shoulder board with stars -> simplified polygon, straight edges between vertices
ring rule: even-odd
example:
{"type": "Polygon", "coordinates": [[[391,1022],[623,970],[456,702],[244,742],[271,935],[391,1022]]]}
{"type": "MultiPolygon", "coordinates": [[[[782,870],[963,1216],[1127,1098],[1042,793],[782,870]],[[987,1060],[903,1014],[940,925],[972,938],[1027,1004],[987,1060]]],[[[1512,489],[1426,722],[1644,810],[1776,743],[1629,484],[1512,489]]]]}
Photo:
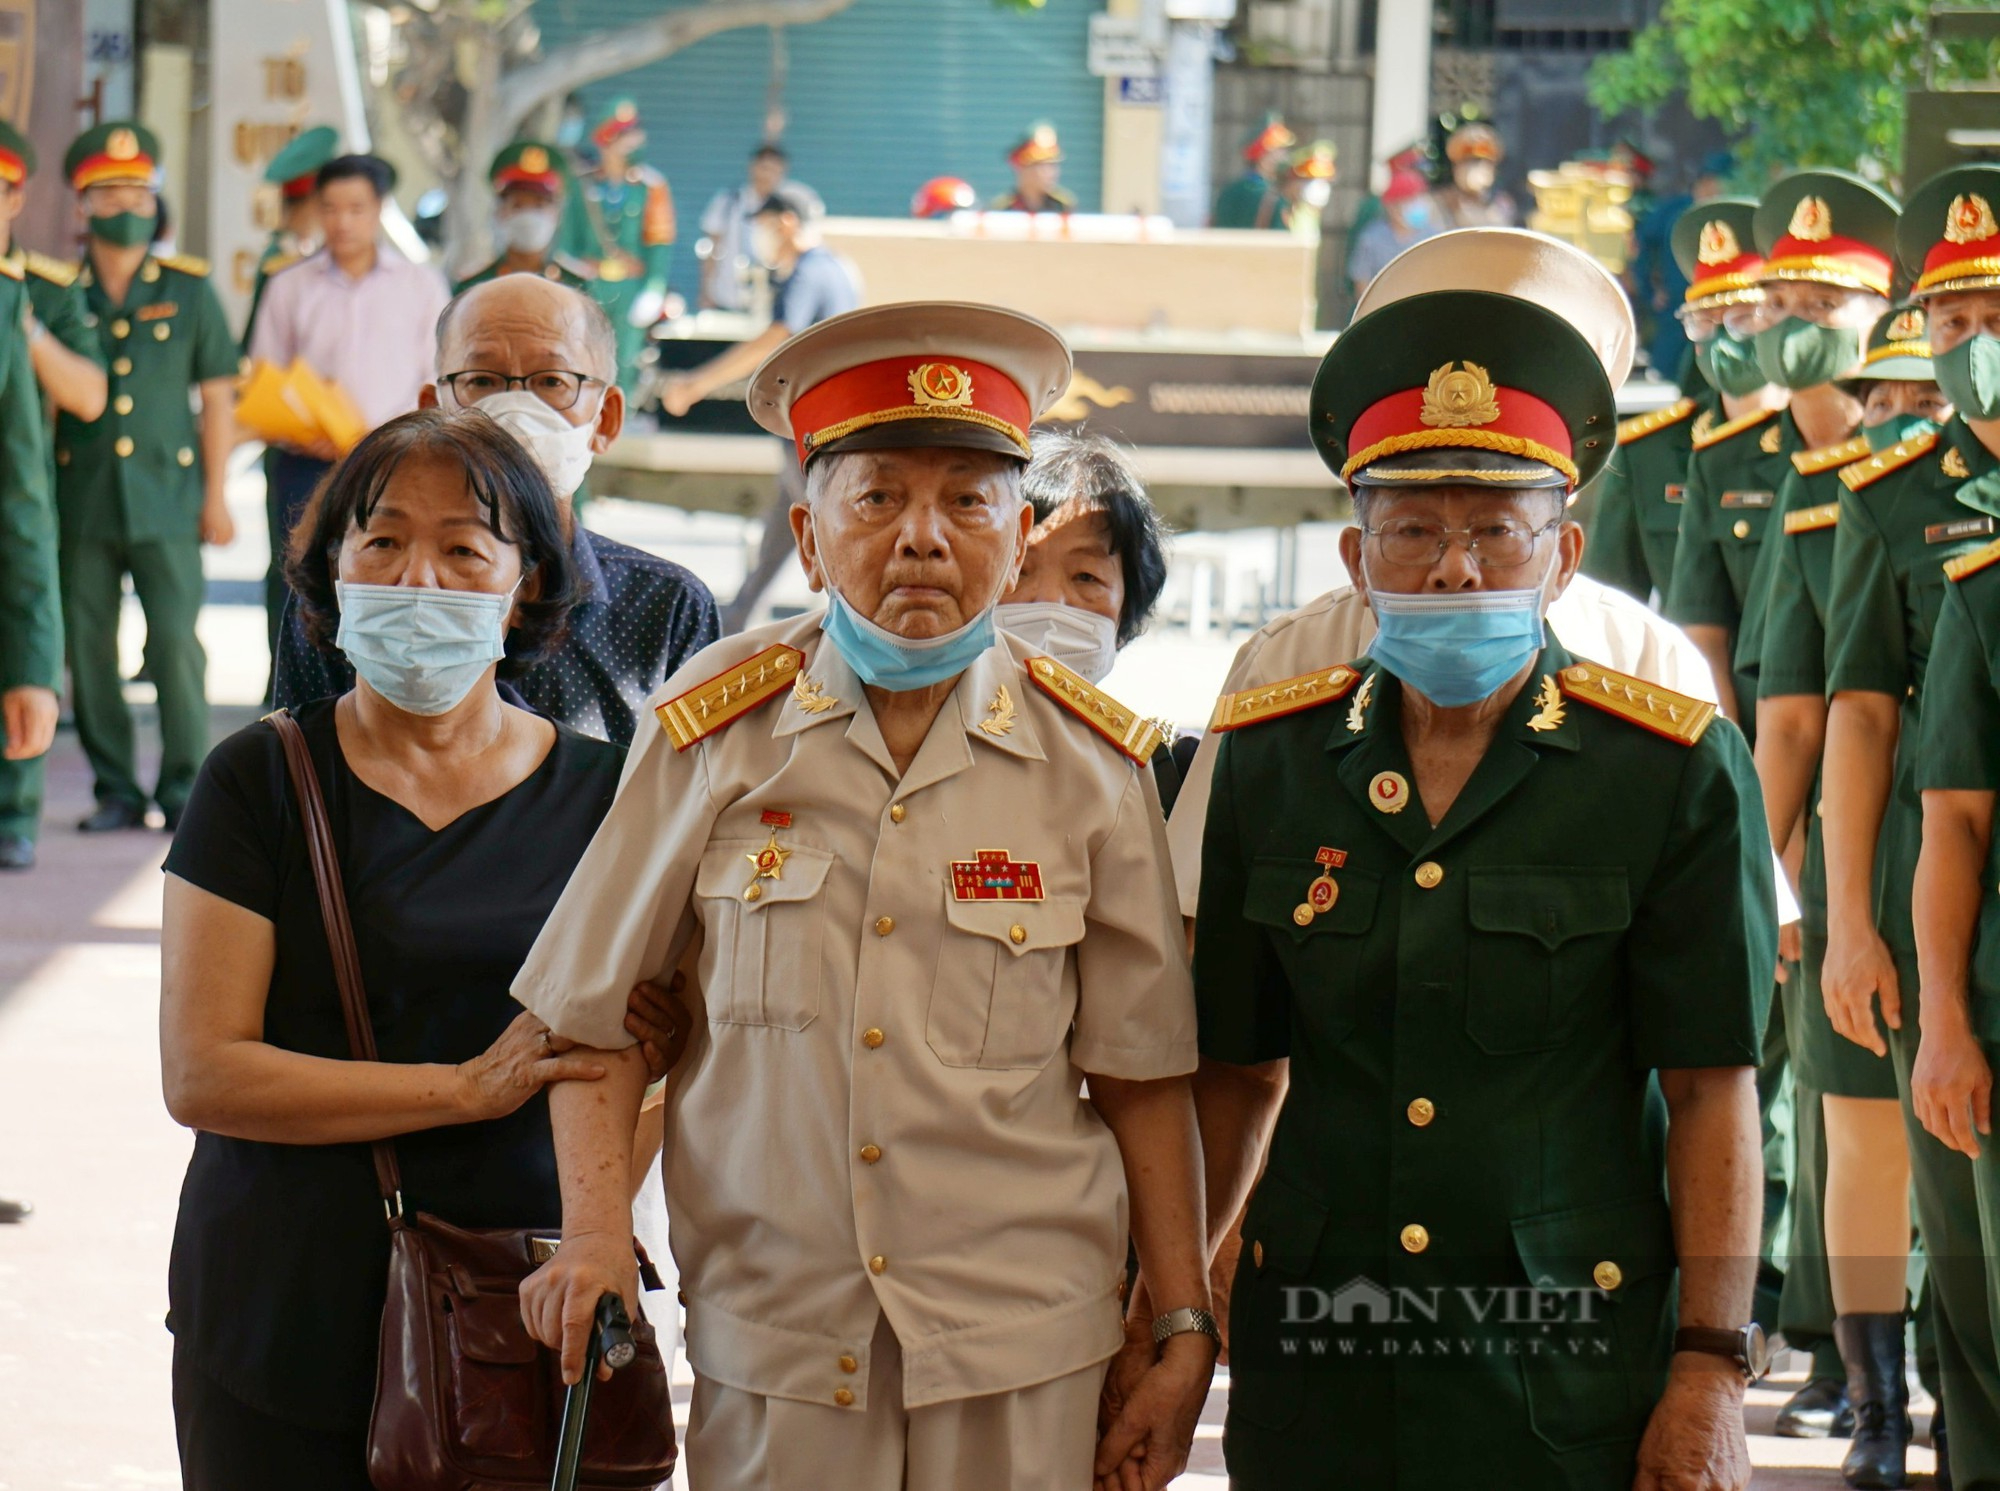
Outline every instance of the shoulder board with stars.
{"type": "Polygon", "coordinates": [[[18,281],[24,281],[26,271],[24,265],[9,256],[0,256],[0,275],[18,281]]]}
{"type": "Polygon", "coordinates": [[[1210,722],[1211,731],[1226,732],[1337,701],[1349,694],[1361,676],[1360,671],[1343,664],[1334,668],[1298,676],[1248,690],[1222,695],[1218,700],[1210,722]]]}
{"type": "Polygon", "coordinates": [[[289,268],[300,261],[302,256],[288,250],[280,250],[266,257],[259,266],[267,278],[289,268]]]}
{"type": "Polygon", "coordinates": [[[1694,398],[1683,398],[1664,407],[1621,421],[1616,428],[1616,438],[1619,445],[1631,442],[1688,419],[1700,407],[1694,398]]]}
{"type": "Polygon", "coordinates": [[[1709,448],[1775,417],[1778,410],[1759,410],[1713,426],[1706,430],[1696,429],[1693,438],[1693,448],[1698,451],[1709,448]]]}
{"type": "Polygon", "coordinates": [[[1801,475],[1812,475],[1861,460],[1871,454],[1871,449],[1865,436],[1857,436],[1847,441],[1814,450],[1795,452],[1790,459],[1794,467],[1801,475]]]}
{"type": "Polygon", "coordinates": [[[594,266],[562,252],[558,251],[551,255],[551,262],[558,264],[566,271],[579,279],[592,280],[597,279],[597,271],[594,266]]]}
{"type": "Polygon", "coordinates": [[[793,686],[804,660],[803,651],[787,645],[777,643],[717,676],[656,707],[655,713],[678,751],[684,751],[793,686]]]}
{"type": "Polygon", "coordinates": [[[1834,502],[1796,510],[1786,513],[1783,519],[1783,532],[1789,535],[1821,530],[1835,526],[1839,520],[1839,504],[1834,502]]]}
{"type": "Polygon", "coordinates": [[[1955,583],[2000,561],[2000,538],[1991,543],[1948,560],[1943,563],[1944,574],[1955,583]]]}
{"type": "Polygon", "coordinates": [[[1087,680],[1050,657],[1040,656],[1029,659],[1026,664],[1033,683],[1060,705],[1077,716],[1123,754],[1140,766],[1146,766],[1166,738],[1156,722],[1145,719],[1118,703],[1087,680]]]}
{"type": "Polygon", "coordinates": [[[1857,492],[1885,476],[1910,464],[1933,449],[1941,438],[1937,431],[1927,431],[1840,470],[1839,478],[1849,491],[1857,492]]]}
{"type": "Polygon", "coordinates": [[[212,267],[208,261],[191,255],[181,254],[157,256],[156,260],[161,266],[193,277],[202,278],[209,276],[212,267]]]}
{"type": "Polygon", "coordinates": [[[1593,663],[1576,663],[1561,670],[1560,687],[1564,696],[1589,705],[1687,747],[1697,743],[1717,714],[1714,705],[1593,663]]]}
{"type": "Polygon", "coordinates": [[[25,267],[29,272],[46,281],[66,288],[74,284],[78,278],[79,268],[76,264],[31,251],[25,255],[25,267]]]}

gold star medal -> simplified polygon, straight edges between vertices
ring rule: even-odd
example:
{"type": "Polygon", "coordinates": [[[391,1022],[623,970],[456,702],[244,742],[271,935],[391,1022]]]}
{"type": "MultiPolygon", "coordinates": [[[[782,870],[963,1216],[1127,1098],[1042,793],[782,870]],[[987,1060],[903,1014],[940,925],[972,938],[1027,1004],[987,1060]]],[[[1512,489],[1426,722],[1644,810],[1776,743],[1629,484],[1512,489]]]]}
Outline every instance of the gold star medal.
{"type": "Polygon", "coordinates": [[[761,822],[771,829],[768,843],[760,849],[745,855],[754,867],[753,875],[742,893],[743,900],[754,902],[759,900],[763,894],[761,882],[765,880],[781,881],[784,865],[794,851],[779,843],[776,836],[778,829],[791,827],[793,817],[789,812],[767,811],[762,816],[761,822]]]}

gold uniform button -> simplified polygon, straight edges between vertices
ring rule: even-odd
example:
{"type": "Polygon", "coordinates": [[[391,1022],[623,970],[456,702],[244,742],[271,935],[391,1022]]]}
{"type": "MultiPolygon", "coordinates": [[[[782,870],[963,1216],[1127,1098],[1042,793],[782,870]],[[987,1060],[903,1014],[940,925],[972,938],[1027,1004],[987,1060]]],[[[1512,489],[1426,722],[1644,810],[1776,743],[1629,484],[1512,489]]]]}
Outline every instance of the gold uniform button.
{"type": "Polygon", "coordinates": [[[1026,942],[1028,935],[1027,930],[1021,924],[1015,924],[1010,927],[1009,936],[1012,943],[1018,946],[1026,942]]]}
{"type": "Polygon", "coordinates": [[[133,439],[128,436],[121,436],[114,442],[114,450],[117,455],[122,458],[131,456],[135,448],[133,439]]]}
{"type": "Polygon", "coordinates": [[[157,282],[160,276],[160,267],[156,261],[148,259],[142,268],[140,277],[143,282],[148,283],[157,282]]]}
{"type": "Polygon", "coordinates": [[[877,919],[874,925],[875,932],[881,937],[887,937],[893,932],[895,925],[893,918],[885,915],[877,919]]]}
{"type": "Polygon", "coordinates": [[[1436,862],[1426,861],[1417,868],[1414,874],[1415,883],[1421,888],[1430,889],[1439,885],[1445,877],[1444,869],[1436,862]]]}
{"type": "Polygon", "coordinates": [[[1253,1261],[1256,1267],[1262,1268],[1264,1261],[1264,1250],[1262,1242],[1258,1240],[1253,1243],[1253,1261]]]}
{"type": "Polygon", "coordinates": [[[126,319],[120,318],[113,321],[111,329],[114,337],[122,339],[129,335],[130,329],[130,322],[126,319]]]}
{"type": "Polygon", "coordinates": [[[1414,1254],[1421,1253],[1429,1247],[1430,1235],[1425,1227],[1420,1224],[1410,1224],[1402,1228],[1399,1241],[1405,1251],[1414,1254]]]}
{"type": "Polygon", "coordinates": [[[57,451],[56,456],[56,461],[59,466],[69,466],[71,459],[71,455],[69,450],[65,448],[57,451]]]}
{"type": "Polygon", "coordinates": [[[127,415],[131,413],[134,406],[133,400],[130,395],[121,393],[113,402],[114,411],[120,415],[127,415]]]}
{"type": "Polygon", "coordinates": [[[154,327],[153,334],[156,340],[163,342],[169,339],[170,327],[167,322],[159,322],[154,327]]]}
{"type": "Polygon", "coordinates": [[[1751,523],[1746,519],[1738,519],[1732,527],[1732,534],[1739,539],[1746,539],[1751,533],[1751,523]]]}
{"type": "Polygon", "coordinates": [[[851,1355],[842,1355],[838,1360],[839,1369],[844,1373],[853,1374],[858,1371],[858,1359],[851,1355]]]}
{"type": "Polygon", "coordinates": [[[183,467],[191,467],[194,461],[194,454],[191,448],[183,447],[177,451],[176,458],[179,465],[183,467]]]}
{"type": "Polygon", "coordinates": [[[883,1154],[880,1147],[871,1143],[862,1147],[859,1152],[860,1158],[866,1163],[872,1165],[878,1162],[883,1154]]]}
{"type": "Polygon", "coordinates": [[[862,1038],[864,1045],[871,1049],[876,1049],[882,1046],[886,1038],[884,1032],[878,1028],[870,1028],[863,1032],[862,1038]]]}
{"type": "Polygon", "coordinates": [[[1613,1261],[1606,1260],[1600,1262],[1594,1267],[1592,1277],[1599,1288],[1607,1292],[1617,1289],[1623,1281],[1622,1269],[1613,1261]]]}
{"type": "Polygon", "coordinates": [[[891,806],[889,813],[892,822],[899,824],[906,819],[906,809],[903,804],[898,803],[891,806]]]}
{"type": "Polygon", "coordinates": [[[1420,1097],[1411,1101],[1406,1108],[1406,1114],[1409,1122],[1414,1126],[1421,1127],[1428,1126],[1434,1119],[1436,1112],[1434,1103],[1426,1098],[1420,1097]]]}
{"type": "Polygon", "coordinates": [[[836,1405],[843,1407],[851,1406],[855,1400],[853,1392],[845,1388],[841,1388],[834,1391],[833,1398],[836,1405]]]}
{"type": "Polygon", "coordinates": [[[113,373],[121,377],[129,375],[132,371],[132,364],[130,358],[121,356],[113,361],[112,368],[113,373]]]}
{"type": "Polygon", "coordinates": [[[742,891],[742,898],[747,902],[755,902],[761,899],[763,892],[760,884],[753,881],[742,891]]]}
{"type": "Polygon", "coordinates": [[[878,1276],[886,1271],[887,1261],[883,1255],[875,1255],[868,1260],[868,1267],[870,1272],[878,1276]]]}

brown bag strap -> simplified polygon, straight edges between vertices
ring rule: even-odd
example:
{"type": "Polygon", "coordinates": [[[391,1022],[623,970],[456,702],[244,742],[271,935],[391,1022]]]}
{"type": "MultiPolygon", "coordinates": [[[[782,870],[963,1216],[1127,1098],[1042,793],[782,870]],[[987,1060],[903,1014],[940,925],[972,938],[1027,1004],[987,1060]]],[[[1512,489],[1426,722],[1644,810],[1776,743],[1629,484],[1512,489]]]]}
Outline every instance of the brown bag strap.
{"type": "MultiPolygon", "coordinates": [[[[303,822],[305,840],[346,1025],[351,1055],[354,1060],[374,1062],[379,1059],[362,980],[360,960],[345,896],[326,805],[303,731],[285,709],[279,709],[264,718],[278,734],[303,822]]],[[[392,1226],[400,1222],[403,1208],[400,1173],[393,1145],[387,1140],[376,1140],[370,1147],[386,1214],[392,1226]]]]}

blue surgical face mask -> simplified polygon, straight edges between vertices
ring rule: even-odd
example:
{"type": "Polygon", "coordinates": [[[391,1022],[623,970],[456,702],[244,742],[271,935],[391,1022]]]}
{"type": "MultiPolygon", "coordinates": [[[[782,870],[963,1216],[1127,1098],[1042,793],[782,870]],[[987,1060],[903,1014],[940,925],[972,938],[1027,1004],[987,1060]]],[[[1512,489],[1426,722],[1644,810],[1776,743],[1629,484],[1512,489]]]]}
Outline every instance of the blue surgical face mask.
{"type": "Polygon", "coordinates": [[[340,616],[336,644],[364,681],[388,702],[409,713],[424,716],[445,714],[464,700],[492,663],[504,656],[506,631],[514,591],[503,594],[426,587],[340,583],[335,584],[340,616]]]}
{"type": "Polygon", "coordinates": [[[995,643],[995,632],[991,605],[962,627],[934,639],[903,639],[856,613],[829,579],[829,604],[820,626],[859,678],[866,684],[897,692],[919,690],[958,675],[995,643]]]}
{"type": "Polygon", "coordinates": [[[1379,628],[1368,652],[1405,683],[1441,707],[1458,708],[1486,698],[1519,672],[1544,647],[1543,588],[1437,594],[1390,593],[1371,588],[1367,595],[1379,628]]]}

